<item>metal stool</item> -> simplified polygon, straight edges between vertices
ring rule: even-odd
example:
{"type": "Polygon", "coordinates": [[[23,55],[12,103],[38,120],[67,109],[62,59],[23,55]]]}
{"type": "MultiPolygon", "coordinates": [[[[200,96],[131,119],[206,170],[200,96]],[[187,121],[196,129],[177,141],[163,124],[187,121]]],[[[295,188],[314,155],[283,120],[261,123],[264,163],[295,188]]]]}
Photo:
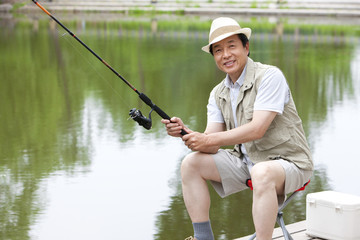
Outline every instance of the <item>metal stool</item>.
{"type": "MultiPolygon", "coordinates": [[[[289,203],[299,192],[304,190],[306,186],[310,183],[310,179],[308,182],[304,184],[304,186],[293,192],[286,200],[278,209],[278,212],[276,220],[277,224],[281,227],[284,237],[285,240],[293,240],[293,239],[290,234],[287,230],[283,219],[283,210],[289,203]]],[[[246,181],[246,185],[252,190],[253,190],[252,182],[250,178],[246,181]]],[[[256,232],[248,239],[251,240],[255,239],[256,235],[256,232]]]]}

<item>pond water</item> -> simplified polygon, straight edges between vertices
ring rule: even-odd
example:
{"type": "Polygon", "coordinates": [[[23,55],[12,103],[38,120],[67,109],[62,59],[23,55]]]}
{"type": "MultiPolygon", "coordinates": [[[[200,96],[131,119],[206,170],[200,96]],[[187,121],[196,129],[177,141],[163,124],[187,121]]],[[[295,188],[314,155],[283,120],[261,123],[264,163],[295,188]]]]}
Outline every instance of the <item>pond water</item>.
{"type": "MultiPolygon", "coordinates": [[[[153,128],[147,131],[128,118],[129,109],[137,107],[147,116],[150,109],[138,99],[137,95],[71,37],[47,19],[39,21],[35,19],[10,22],[2,18],[0,37],[0,103],[0,238],[5,240],[110,239],[183,239],[192,234],[192,226],[183,203],[179,169],[181,161],[189,151],[180,140],[167,136],[158,116],[153,112],[153,128]]],[[[291,223],[305,219],[305,198],[307,193],[328,190],[344,192],[360,196],[359,158],[358,153],[360,126],[360,39],[339,33],[331,35],[317,32],[303,33],[295,31],[280,36],[254,29],[250,47],[252,60],[279,66],[287,78],[313,153],[316,169],[310,185],[287,209],[284,221],[291,223]]],[[[199,50],[207,42],[207,31],[159,30],[143,28],[134,30],[118,27],[114,29],[103,23],[77,21],[68,23],[78,36],[140,91],[145,93],[170,116],[179,116],[194,130],[203,131],[206,123],[206,106],[209,92],[225,75],[216,69],[212,57],[199,50]]],[[[233,239],[254,232],[251,214],[252,195],[249,189],[221,200],[211,189],[211,217],[216,239],[233,239]]]]}

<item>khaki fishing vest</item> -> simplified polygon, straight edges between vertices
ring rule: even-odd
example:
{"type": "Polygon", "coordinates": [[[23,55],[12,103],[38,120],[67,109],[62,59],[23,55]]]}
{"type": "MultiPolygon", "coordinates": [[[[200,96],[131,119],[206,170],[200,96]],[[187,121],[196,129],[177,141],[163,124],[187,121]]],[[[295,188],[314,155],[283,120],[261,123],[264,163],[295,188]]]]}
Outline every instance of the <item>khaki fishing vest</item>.
{"type": "MultiPolygon", "coordinates": [[[[299,168],[307,170],[313,170],[313,165],[312,158],[302,125],[302,122],[296,110],[291,94],[290,95],[290,100],[284,107],[283,114],[276,116],[263,137],[254,141],[243,143],[251,161],[255,164],[262,161],[279,159],[283,159],[295,163],[299,168]]],[[[237,102],[236,114],[237,120],[239,126],[247,123],[251,121],[253,116],[254,103],[260,83],[266,70],[273,66],[266,65],[256,62],[248,58],[246,73],[243,85],[241,86],[239,96],[237,102]]],[[[225,86],[224,81],[216,86],[215,95],[216,102],[223,115],[227,131],[235,127],[230,99],[230,89],[225,86]]],[[[238,157],[242,156],[239,143],[230,152],[238,157]]]]}

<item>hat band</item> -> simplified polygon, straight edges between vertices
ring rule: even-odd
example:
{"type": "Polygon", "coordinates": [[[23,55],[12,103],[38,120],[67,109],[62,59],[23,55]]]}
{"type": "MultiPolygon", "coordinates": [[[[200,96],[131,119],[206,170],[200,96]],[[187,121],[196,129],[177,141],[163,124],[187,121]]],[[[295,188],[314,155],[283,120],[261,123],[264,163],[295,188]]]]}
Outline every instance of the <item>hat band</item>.
{"type": "Polygon", "coordinates": [[[209,37],[209,43],[210,43],[216,38],[222,35],[230,32],[234,32],[241,29],[239,26],[234,25],[232,26],[227,26],[221,27],[212,32],[210,36],[209,37]]]}

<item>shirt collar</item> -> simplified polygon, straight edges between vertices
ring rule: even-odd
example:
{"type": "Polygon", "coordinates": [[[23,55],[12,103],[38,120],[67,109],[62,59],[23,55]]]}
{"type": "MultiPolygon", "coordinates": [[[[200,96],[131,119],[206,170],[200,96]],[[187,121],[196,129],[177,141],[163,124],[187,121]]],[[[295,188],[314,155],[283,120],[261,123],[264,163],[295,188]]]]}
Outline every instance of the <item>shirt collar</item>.
{"type": "Polygon", "coordinates": [[[226,87],[231,88],[236,87],[238,85],[240,88],[243,84],[245,79],[246,70],[247,66],[247,62],[240,76],[236,82],[234,84],[231,80],[228,74],[226,76],[225,81],[224,83],[226,87]]]}

